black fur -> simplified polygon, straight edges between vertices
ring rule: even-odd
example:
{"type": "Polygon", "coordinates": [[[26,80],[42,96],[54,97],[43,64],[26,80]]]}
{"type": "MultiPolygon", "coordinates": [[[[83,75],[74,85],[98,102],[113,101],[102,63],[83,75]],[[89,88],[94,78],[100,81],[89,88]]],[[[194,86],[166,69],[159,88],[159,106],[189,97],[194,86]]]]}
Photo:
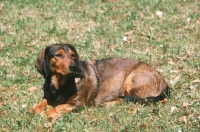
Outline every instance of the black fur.
{"type": "Polygon", "coordinates": [[[67,78],[65,83],[61,88],[60,86],[58,90],[54,88],[55,87],[51,85],[51,76],[48,76],[45,80],[45,82],[43,86],[44,96],[43,98],[47,99],[49,105],[54,106],[55,106],[59,104],[64,104],[66,100],[67,99],[72,95],[78,92],[77,91],[77,90],[74,77],[71,77],[67,78]]]}

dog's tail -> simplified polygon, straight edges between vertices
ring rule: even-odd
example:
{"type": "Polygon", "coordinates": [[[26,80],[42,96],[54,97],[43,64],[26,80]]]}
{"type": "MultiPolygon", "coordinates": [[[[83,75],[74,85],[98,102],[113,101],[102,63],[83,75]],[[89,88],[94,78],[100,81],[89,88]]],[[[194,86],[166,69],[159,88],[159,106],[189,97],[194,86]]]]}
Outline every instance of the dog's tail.
{"type": "Polygon", "coordinates": [[[162,92],[159,96],[153,97],[142,98],[135,96],[119,96],[119,98],[124,99],[128,101],[136,103],[136,102],[143,103],[153,102],[157,102],[161,100],[165,100],[163,99],[171,97],[170,96],[170,90],[168,86],[163,92],[162,90],[162,92]]]}

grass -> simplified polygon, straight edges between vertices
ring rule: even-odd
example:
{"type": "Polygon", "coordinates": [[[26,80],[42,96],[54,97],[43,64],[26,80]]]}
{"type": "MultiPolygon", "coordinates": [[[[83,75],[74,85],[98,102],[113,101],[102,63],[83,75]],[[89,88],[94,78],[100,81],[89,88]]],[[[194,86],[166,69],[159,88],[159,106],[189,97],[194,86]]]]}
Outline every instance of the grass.
{"type": "Polygon", "coordinates": [[[0,86],[0,131],[84,131],[88,132],[99,131],[118,131],[122,132],[135,131],[163,131],[170,132],[175,131],[183,132],[200,130],[200,62],[200,2],[197,0],[128,0],[101,0],[76,1],[64,0],[49,1],[45,0],[8,0],[0,2],[0,86]],[[142,60],[154,66],[164,77],[170,86],[172,92],[171,97],[165,105],[159,103],[147,106],[125,102],[119,105],[115,105],[108,107],[85,107],[78,109],[71,113],[60,118],[55,122],[51,123],[38,115],[33,115],[28,112],[41,99],[43,94],[41,88],[44,81],[34,67],[34,63],[39,52],[52,43],[71,43],[75,45],[82,59],[98,59],[113,56],[117,56],[142,60]]]}

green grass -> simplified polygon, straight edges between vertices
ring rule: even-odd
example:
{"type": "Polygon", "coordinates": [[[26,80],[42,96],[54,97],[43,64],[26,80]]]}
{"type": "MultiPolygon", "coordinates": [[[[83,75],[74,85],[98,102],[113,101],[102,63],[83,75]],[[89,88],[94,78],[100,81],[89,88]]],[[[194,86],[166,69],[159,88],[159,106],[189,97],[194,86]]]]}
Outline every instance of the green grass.
{"type": "Polygon", "coordinates": [[[109,0],[104,1],[96,0],[78,1],[64,0],[49,1],[45,0],[7,0],[5,1],[0,1],[0,131],[82,131],[91,132],[96,131],[100,132],[115,131],[125,132],[132,131],[146,131],[187,132],[191,131],[195,132],[200,130],[200,72],[200,2],[196,0],[117,0],[114,3],[109,0]],[[154,66],[164,77],[170,86],[171,90],[171,97],[165,105],[158,103],[154,105],[145,106],[124,102],[121,104],[108,107],[86,107],[78,109],[71,113],[60,118],[55,122],[51,123],[38,115],[32,115],[27,111],[40,101],[43,95],[41,88],[44,81],[34,67],[34,63],[39,52],[49,45],[54,43],[71,43],[75,45],[82,59],[98,59],[113,56],[117,56],[142,60],[154,66]],[[160,17],[156,15],[156,11],[160,11],[164,14],[160,17]],[[128,41],[122,40],[126,33],[128,36],[128,41]],[[35,91],[28,91],[32,87],[37,87],[35,91]],[[176,110],[172,111],[173,107],[176,110]]]}

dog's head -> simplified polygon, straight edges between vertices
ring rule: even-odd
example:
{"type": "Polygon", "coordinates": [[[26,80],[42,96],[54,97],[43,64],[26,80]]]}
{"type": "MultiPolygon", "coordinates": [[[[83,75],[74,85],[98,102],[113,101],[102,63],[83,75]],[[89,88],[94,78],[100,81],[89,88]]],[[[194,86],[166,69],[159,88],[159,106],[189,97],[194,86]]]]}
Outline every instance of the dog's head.
{"type": "Polygon", "coordinates": [[[69,44],[54,44],[52,45],[46,48],[46,49],[39,54],[37,60],[35,64],[35,66],[39,73],[43,75],[44,79],[45,78],[49,75],[56,75],[63,76],[74,75],[74,77],[82,77],[83,75],[82,71],[80,66],[79,57],[76,50],[74,46],[69,44]]]}

